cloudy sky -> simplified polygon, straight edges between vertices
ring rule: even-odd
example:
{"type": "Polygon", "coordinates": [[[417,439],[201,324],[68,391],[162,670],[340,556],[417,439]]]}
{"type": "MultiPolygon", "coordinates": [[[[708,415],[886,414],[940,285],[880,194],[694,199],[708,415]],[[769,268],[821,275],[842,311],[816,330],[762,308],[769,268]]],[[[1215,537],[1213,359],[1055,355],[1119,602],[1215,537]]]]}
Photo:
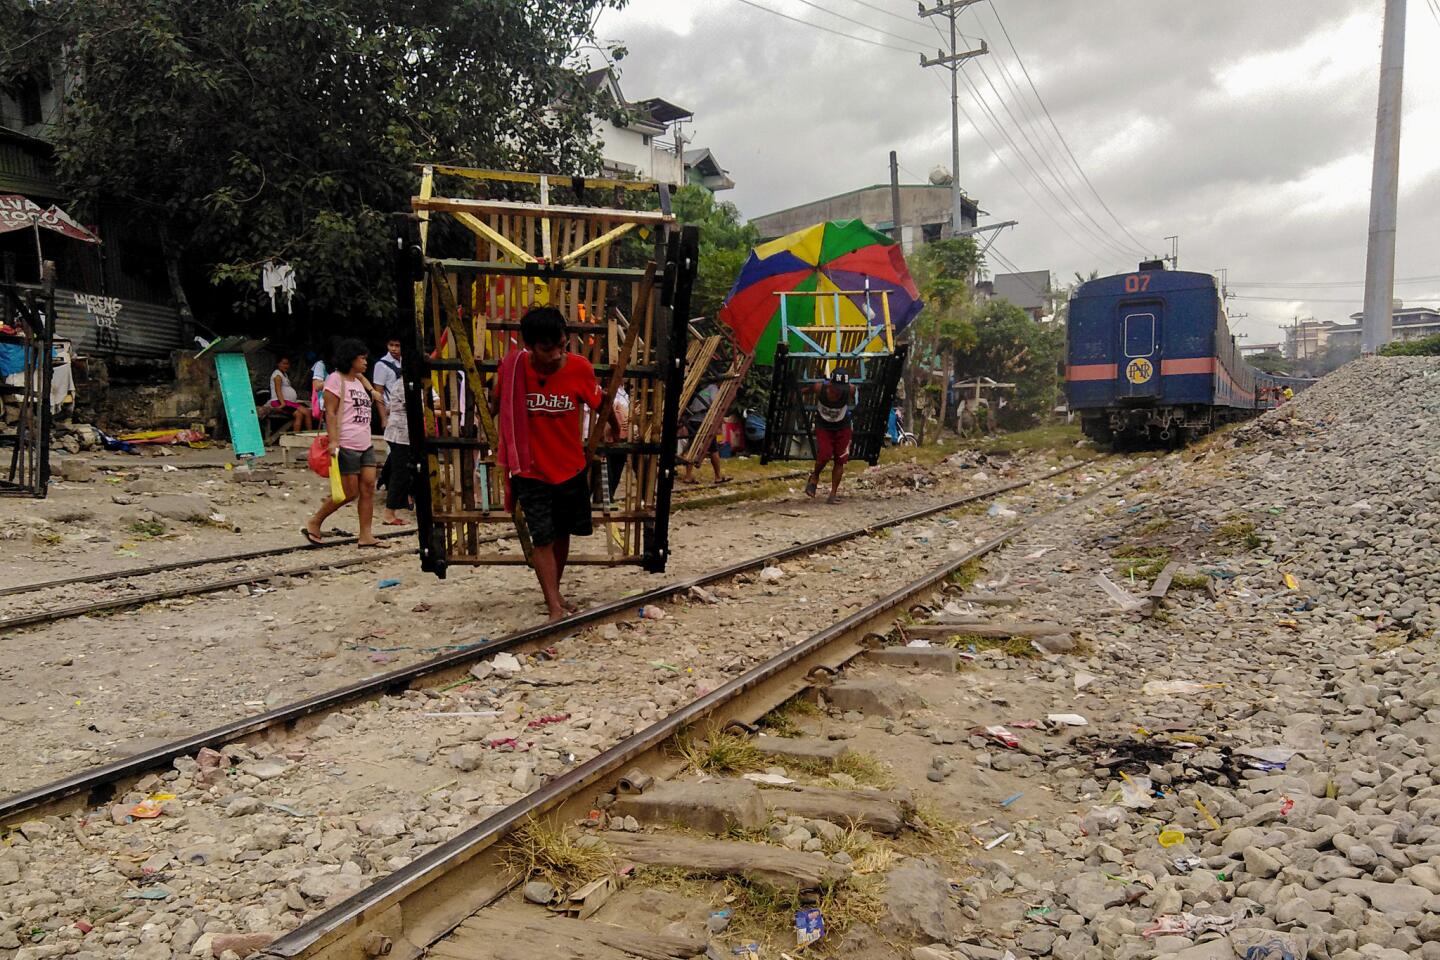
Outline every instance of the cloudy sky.
{"type": "MultiPolygon", "coordinates": [[[[1181,268],[1206,271],[1228,267],[1235,328],[1255,343],[1280,339],[1279,325],[1297,315],[1344,321],[1362,297],[1383,0],[983,0],[960,16],[961,31],[988,40],[992,53],[966,67],[981,102],[962,87],[960,182],[992,220],[1019,220],[995,245],[1005,259],[1023,269],[1050,269],[1062,283],[1076,271],[1110,273],[1133,268],[1135,248],[1168,253],[1166,236],[1179,234],[1181,268]],[[1072,166],[1024,76],[1022,64],[1095,193],[1072,166]]],[[[627,46],[621,81],[629,99],[660,96],[695,110],[695,144],[712,148],[738,185],[725,196],[749,217],[888,179],[888,151],[899,151],[903,182],[920,181],[951,158],[947,72],[918,67],[918,50],[934,54],[940,39],[911,0],[635,0],[600,19],[599,35],[627,46]]],[[[1409,0],[1397,278],[1423,278],[1396,288],[1406,302],[1440,304],[1440,2],[1409,0]]]]}

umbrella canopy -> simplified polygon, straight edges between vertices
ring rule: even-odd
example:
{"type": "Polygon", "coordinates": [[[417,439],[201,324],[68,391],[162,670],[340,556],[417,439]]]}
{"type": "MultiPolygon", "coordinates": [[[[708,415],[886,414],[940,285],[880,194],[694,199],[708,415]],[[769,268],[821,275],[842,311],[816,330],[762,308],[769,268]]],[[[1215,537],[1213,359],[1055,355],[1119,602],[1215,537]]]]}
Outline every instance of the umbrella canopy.
{"type": "Polygon", "coordinates": [[[56,204],[44,209],[29,198],[16,194],[0,195],[0,233],[37,227],[53,231],[84,242],[101,243],[100,238],[76,221],[56,204]]]}
{"type": "MultiPolygon", "coordinates": [[[[873,291],[887,291],[892,327],[897,333],[910,324],[923,306],[899,244],[856,219],[818,224],[754,248],[719,314],[720,322],[731,328],[741,349],[752,353],[759,364],[772,363],[780,332],[780,292],[873,291]]],[[[816,297],[787,298],[787,321],[792,327],[813,324],[818,310],[825,324],[835,323],[833,304],[827,297],[818,307],[816,297]]],[[[840,324],[865,325],[865,295],[851,293],[840,298],[840,324]]],[[[880,296],[870,297],[871,310],[881,313],[880,296]]]]}

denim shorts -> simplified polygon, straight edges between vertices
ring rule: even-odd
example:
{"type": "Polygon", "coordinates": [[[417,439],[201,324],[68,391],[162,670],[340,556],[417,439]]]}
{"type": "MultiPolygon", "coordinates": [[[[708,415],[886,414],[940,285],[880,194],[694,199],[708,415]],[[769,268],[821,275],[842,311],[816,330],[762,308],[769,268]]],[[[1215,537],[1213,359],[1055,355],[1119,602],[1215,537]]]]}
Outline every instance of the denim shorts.
{"type": "Polygon", "coordinates": [[[361,473],[363,468],[367,467],[374,468],[378,463],[378,456],[373,446],[361,451],[341,447],[338,457],[339,472],[343,475],[355,475],[361,473]]]}

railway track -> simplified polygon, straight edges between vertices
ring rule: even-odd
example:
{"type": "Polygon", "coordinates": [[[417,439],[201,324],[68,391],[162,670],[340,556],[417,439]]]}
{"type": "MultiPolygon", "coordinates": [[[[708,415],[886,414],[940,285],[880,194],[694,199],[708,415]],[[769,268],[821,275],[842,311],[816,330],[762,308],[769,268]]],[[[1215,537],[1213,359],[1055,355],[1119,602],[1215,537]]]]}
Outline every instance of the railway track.
{"type": "MultiPolygon", "coordinates": [[[[954,556],[920,576],[807,637],[555,779],[266,946],[259,955],[270,960],[389,956],[402,960],[427,954],[439,957],[475,956],[477,930],[510,929],[513,917],[466,931],[460,927],[527,879],[508,862],[504,843],[523,827],[561,834],[571,825],[593,819],[597,795],[624,795],[628,780],[670,776],[684,769],[671,749],[677,738],[695,731],[755,730],[755,724],[771,711],[810,688],[824,692],[848,665],[883,640],[901,613],[929,615],[923,601],[944,588],[951,577],[1067,507],[1059,507],[954,556]]],[[[481,950],[484,956],[504,956],[503,950],[481,950]]],[[[699,956],[684,951],[656,956],[699,956]]],[[[653,955],[622,950],[613,955],[653,955]]],[[[734,842],[736,849],[756,846],[734,842]]]]}
{"type": "Polygon", "coordinates": [[[539,624],[310,697],[288,705],[220,725],[116,761],[47,784],[0,798],[0,826],[12,825],[27,817],[67,813],[103,802],[125,789],[126,785],[180,757],[278,729],[287,729],[353,703],[403,691],[418,683],[445,684],[465,675],[465,671],[479,660],[506,651],[541,648],[580,629],[689,592],[865,536],[943,514],[1051,480],[1098,462],[1087,460],[1034,477],[1015,481],[851,529],[844,530],[755,557],[744,559],[699,576],[687,578],[579,612],[554,623],[539,624]]]}
{"type": "MultiPolygon", "coordinates": [[[[291,805],[314,806],[327,789],[344,790],[343,796],[376,798],[375,790],[393,794],[394,784],[405,783],[404,796],[428,796],[443,785],[393,769],[395,763],[373,763],[362,754],[366,736],[374,736],[376,723],[391,757],[415,752],[425,736],[443,723],[446,728],[476,722],[467,718],[506,711],[449,712],[462,696],[476,703],[474,691],[486,685],[474,683],[466,671],[497,653],[538,651],[540,661],[551,660],[546,666],[555,666],[556,644],[561,646],[559,657],[576,650],[581,662],[559,678],[553,673],[519,677],[494,689],[517,688],[531,692],[526,709],[542,710],[545,702],[534,694],[573,685],[583,700],[605,704],[616,699],[604,682],[584,678],[592,668],[585,658],[586,642],[569,635],[581,627],[607,624],[638,607],[689,593],[696,587],[712,586],[720,595],[731,589],[718,584],[735,578],[752,597],[727,595],[732,598],[719,608],[695,605],[675,607],[677,618],[691,619],[728,605],[756,627],[744,635],[754,637],[738,649],[751,650],[760,662],[712,690],[690,687],[684,700],[668,702],[656,696],[662,707],[639,714],[645,720],[660,718],[641,731],[647,751],[657,749],[655,738],[666,739],[672,731],[703,719],[718,722],[755,717],[765,712],[774,698],[784,699],[810,682],[804,677],[816,664],[837,668],[858,649],[854,642],[886,616],[943,582],[950,572],[995,549],[1029,525],[1019,525],[977,547],[977,531],[996,528],[993,521],[978,520],[972,525],[965,516],[946,519],[945,514],[957,511],[973,515],[975,504],[1034,485],[1034,504],[1026,506],[1023,494],[1007,499],[1021,509],[1040,509],[1038,502],[1051,495],[1064,504],[1080,493],[1059,478],[1073,470],[1093,466],[1097,461],[1087,461],[1071,467],[1011,483],[800,544],[602,606],[580,613],[558,624],[534,627],[336,690],[279,709],[237,720],[116,762],[97,767],[0,800],[0,824],[14,826],[56,814],[73,814],[74,841],[93,852],[98,841],[84,837],[91,831],[102,830],[96,818],[107,818],[115,808],[110,802],[134,803],[137,782],[142,791],[154,790],[157,780],[146,778],[155,773],[174,783],[177,769],[183,778],[176,792],[182,793],[193,774],[194,758],[203,747],[232,749],[224,745],[242,745],[234,756],[252,763],[256,757],[280,756],[287,741],[322,737],[324,760],[316,768],[303,763],[291,771],[307,770],[302,776],[321,775],[319,791],[296,782],[270,806],[291,811],[290,816],[314,816],[292,809],[291,805]],[[817,633],[810,632],[817,619],[803,616],[788,623],[793,628],[797,622],[812,628],[785,636],[762,636],[766,620],[753,595],[768,590],[754,572],[783,561],[801,568],[810,565],[813,573],[846,578],[857,569],[875,572],[879,585],[894,581],[899,570],[919,569],[914,563],[907,566],[895,562],[897,547],[901,555],[915,547],[927,557],[946,556],[947,561],[899,590],[894,590],[837,619],[836,624],[817,633]],[[334,735],[332,717],[344,721],[345,735],[334,735]],[[243,745],[254,745],[254,754],[247,753],[243,745]],[[420,712],[440,708],[440,713],[420,712]],[[453,695],[445,691],[460,687],[453,695]]],[[[473,842],[472,830],[451,838],[416,860],[414,864],[444,865],[440,873],[459,878],[450,868],[460,860],[469,860],[490,848],[514,826],[509,814],[527,818],[538,810],[569,810],[582,802],[573,791],[586,789],[580,782],[591,783],[599,762],[607,772],[617,756],[639,756],[640,742],[627,736],[621,747],[599,752],[626,730],[591,728],[593,749],[578,750],[560,766],[545,767],[538,748],[534,772],[555,778],[511,807],[484,820],[479,828],[491,839],[473,842]],[[443,860],[432,858],[445,850],[443,860]]],[[[417,904],[436,898],[437,891],[453,883],[469,884],[470,880],[442,880],[439,874],[431,878],[441,885],[427,887],[428,892],[410,891],[408,886],[418,875],[411,870],[402,877],[361,893],[364,903],[340,920],[333,910],[316,919],[317,924],[326,917],[322,931],[308,924],[273,945],[279,956],[362,956],[366,948],[350,934],[365,938],[375,930],[359,928],[381,914],[393,915],[394,895],[406,901],[406,916],[415,917],[417,904]]],[[[646,674],[664,675],[664,669],[675,669],[650,658],[679,655],[663,633],[646,637],[647,628],[623,627],[619,641],[597,644],[601,659],[595,662],[613,689],[616,683],[646,688],[646,674]],[[636,633],[649,644],[640,650],[627,649],[625,635],[636,633]]],[[[41,864],[46,871],[64,869],[82,855],[79,848],[48,855],[32,845],[32,864],[41,864]]],[[[254,828],[248,819],[209,821],[197,807],[200,818],[192,828],[213,831],[226,824],[219,836],[254,828]]],[[[178,849],[191,834],[189,824],[178,822],[168,824],[182,829],[169,835],[168,843],[178,849]]],[[[236,766],[241,779],[224,792],[255,783],[248,766],[236,766]]],[[[1099,479],[1083,478],[1083,491],[1104,480],[1116,470],[1102,465],[1099,479]]],[[[446,923],[460,922],[454,904],[440,908],[446,923]]],[[[851,587],[862,600],[871,584],[857,580],[851,587]]],[[[447,765],[438,756],[429,774],[442,774],[447,765]]],[[[62,886],[72,881],[51,875],[41,882],[62,886]]],[[[507,756],[502,749],[486,752],[486,761],[507,756]]],[[[514,696],[502,695],[492,705],[503,708],[514,696]]],[[[245,874],[230,867],[224,875],[237,879],[245,874]]],[[[77,887],[102,880],[75,879],[77,887]]],[[[812,575],[803,571],[795,582],[797,586],[812,575]]],[[[697,664],[696,671],[718,672],[697,664]]],[[[487,704],[482,690],[477,705],[487,704]]],[[[721,654],[709,654],[713,665],[721,654]]],[[[222,906],[222,917],[234,916],[222,906]]],[[[351,810],[354,799],[342,801],[351,810]]],[[[493,875],[486,889],[494,889],[493,875]]],[[[482,802],[495,803],[489,794],[482,802]]],[[[576,663],[568,656],[562,663],[576,663]]]]}
{"type": "MultiPolygon", "coordinates": [[[[0,588],[0,632],[73,618],[131,609],[151,603],[259,585],[276,579],[304,576],[319,571],[359,566],[417,552],[413,547],[355,557],[322,559],[318,562],[279,569],[264,561],[355,544],[355,536],[330,539],[320,547],[304,544],[157,564],[109,572],[86,574],[0,588]],[[216,570],[227,574],[216,579],[216,570]],[[118,593],[116,583],[124,584],[118,593]]],[[[748,497],[752,487],[806,476],[803,470],[772,476],[733,481],[722,486],[703,488],[675,498],[677,507],[713,506],[748,497]]],[[[414,528],[377,534],[380,540],[414,537],[414,528]]],[[[487,541],[503,539],[504,535],[485,537],[487,541]]]]}

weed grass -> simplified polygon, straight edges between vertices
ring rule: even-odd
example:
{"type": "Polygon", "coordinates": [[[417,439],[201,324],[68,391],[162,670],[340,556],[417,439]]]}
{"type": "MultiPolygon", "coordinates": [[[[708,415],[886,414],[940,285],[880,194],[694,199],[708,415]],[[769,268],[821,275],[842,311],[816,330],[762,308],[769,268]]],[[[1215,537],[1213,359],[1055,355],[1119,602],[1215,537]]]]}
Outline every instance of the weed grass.
{"type": "Polygon", "coordinates": [[[614,871],[616,865],[604,848],[599,846],[581,846],[561,827],[554,827],[542,821],[531,820],[514,833],[502,852],[502,859],[509,869],[523,879],[543,879],[561,891],[572,891],[582,885],[614,871]]]}
{"type": "Polygon", "coordinates": [[[1037,659],[1040,655],[1032,645],[1029,638],[1019,637],[983,637],[972,634],[958,633],[949,638],[947,642],[949,646],[965,649],[973,646],[976,651],[1001,650],[1010,656],[1022,659],[1037,659]]]}
{"type": "Polygon", "coordinates": [[[690,769],[700,772],[715,774],[735,774],[756,770],[765,765],[763,755],[747,737],[726,731],[712,731],[702,739],[689,734],[678,738],[675,745],[678,753],[690,769]]]}
{"type": "Polygon", "coordinates": [[[1263,541],[1257,532],[1255,523],[1243,517],[1232,517],[1216,529],[1212,537],[1213,542],[1219,545],[1230,547],[1247,552],[1255,550],[1263,545],[1263,541]]]}
{"type": "Polygon", "coordinates": [[[1131,544],[1127,544],[1116,548],[1110,553],[1118,571],[1124,577],[1150,580],[1156,578],[1173,557],[1169,548],[1131,544]]]}
{"type": "Polygon", "coordinates": [[[799,718],[819,715],[819,707],[802,693],[788,699],[761,718],[760,725],[766,728],[773,735],[786,738],[799,737],[803,732],[799,725],[799,718]]]}
{"type": "Polygon", "coordinates": [[[152,538],[161,536],[167,531],[162,521],[151,519],[143,519],[132,522],[128,528],[129,532],[139,537],[152,538]]]}
{"type": "Polygon", "coordinates": [[[787,760],[785,769],[807,774],[819,778],[826,778],[833,772],[851,777],[858,785],[883,790],[893,788],[897,781],[892,768],[887,764],[868,754],[845,750],[833,764],[824,761],[796,758],[787,760]]]}

